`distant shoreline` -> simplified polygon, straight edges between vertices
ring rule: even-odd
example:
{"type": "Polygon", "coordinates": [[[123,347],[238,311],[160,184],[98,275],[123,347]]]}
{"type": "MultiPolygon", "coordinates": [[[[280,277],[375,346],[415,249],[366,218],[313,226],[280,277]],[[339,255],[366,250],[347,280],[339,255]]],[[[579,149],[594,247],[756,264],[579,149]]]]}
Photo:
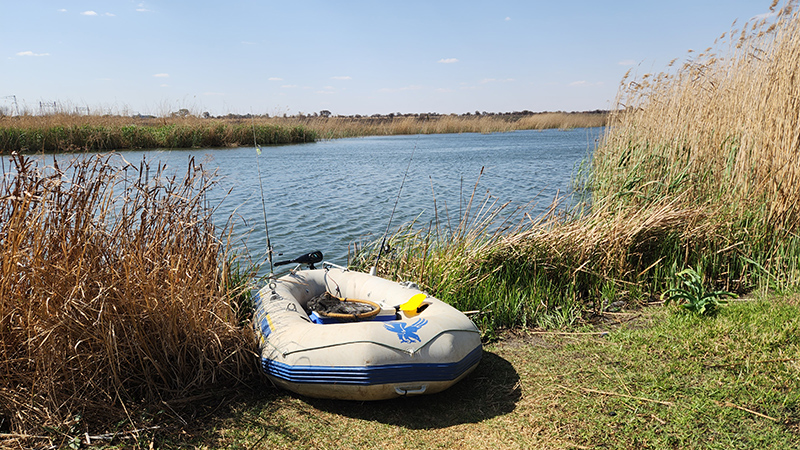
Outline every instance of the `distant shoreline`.
{"type": "Polygon", "coordinates": [[[528,111],[505,113],[475,113],[442,115],[434,113],[360,116],[334,116],[326,111],[309,115],[278,117],[231,114],[219,117],[197,116],[183,110],[166,117],[140,116],[54,114],[44,115],[0,116],[0,154],[19,153],[48,153],[131,149],[231,147],[299,143],[350,137],[392,135],[461,133],[468,132],[486,133],[538,129],[564,129],[605,126],[608,116],[608,111],[535,113],[528,111]]]}

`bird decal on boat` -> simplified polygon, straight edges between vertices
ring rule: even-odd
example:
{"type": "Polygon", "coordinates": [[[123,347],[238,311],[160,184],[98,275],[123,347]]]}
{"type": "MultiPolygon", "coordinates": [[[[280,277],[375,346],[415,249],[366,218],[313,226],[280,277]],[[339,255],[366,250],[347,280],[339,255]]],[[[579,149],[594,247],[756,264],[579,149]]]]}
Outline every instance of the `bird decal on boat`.
{"type": "Polygon", "coordinates": [[[407,343],[420,342],[421,338],[415,333],[421,328],[428,323],[427,319],[420,318],[412,324],[407,326],[405,322],[386,324],[383,326],[388,330],[397,334],[401,343],[407,343]]]}

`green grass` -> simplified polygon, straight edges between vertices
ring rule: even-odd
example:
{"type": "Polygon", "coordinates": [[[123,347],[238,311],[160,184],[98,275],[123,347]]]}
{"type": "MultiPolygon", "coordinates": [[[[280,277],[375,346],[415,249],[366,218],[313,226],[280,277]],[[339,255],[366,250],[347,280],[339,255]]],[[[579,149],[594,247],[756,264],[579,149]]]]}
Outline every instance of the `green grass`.
{"type": "Polygon", "coordinates": [[[4,126],[0,124],[0,153],[21,152],[56,152],[90,150],[113,150],[137,148],[149,149],[154,148],[201,148],[252,145],[255,137],[259,145],[286,144],[312,142],[318,138],[317,132],[302,125],[255,124],[250,123],[232,124],[220,122],[208,122],[197,121],[189,123],[168,123],[156,125],[118,124],[45,125],[39,124],[23,126],[18,125],[4,126]]]}
{"type": "Polygon", "coordinates": [[[500,340],[487,345],[483,361],[472,375],[445,392],[436,395],[371,403],[322,400],[300,397],[269,387],[266,382],[250,391],[235,393],[241,399],[224,411],[212,408],[220,399],[210,399],[195,408],[195,413],[213,409],[206,419],[183,425],[168,411],[162,415],[176,423],[140,437],[139,446],[215,448],[247,449],[256,448],[318,449],[323,448],[395,449],[480,448],[594,448],[629,449],[700,448],[716,449],[792,449],[800,439],[800,295],[734,301],[722,307],[714,318],[690,314],[677,307],[652,306],[611,315],[583,328],[586,333],[563,334],[519,331],[503,334],[500,340]]]}

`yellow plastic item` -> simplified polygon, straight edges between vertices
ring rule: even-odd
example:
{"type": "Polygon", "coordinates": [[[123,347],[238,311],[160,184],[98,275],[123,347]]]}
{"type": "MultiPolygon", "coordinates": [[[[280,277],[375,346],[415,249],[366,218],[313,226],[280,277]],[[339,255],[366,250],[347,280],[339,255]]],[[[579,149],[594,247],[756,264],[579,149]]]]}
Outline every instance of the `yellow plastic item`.
{"type": "Polygon", "coordinates": [[[399,306],[400,310],[407,312],[416,312],[417,308],[423,303],[427,296],[422,293],[418,293],[413,296],[406,302],[399,306]]]}

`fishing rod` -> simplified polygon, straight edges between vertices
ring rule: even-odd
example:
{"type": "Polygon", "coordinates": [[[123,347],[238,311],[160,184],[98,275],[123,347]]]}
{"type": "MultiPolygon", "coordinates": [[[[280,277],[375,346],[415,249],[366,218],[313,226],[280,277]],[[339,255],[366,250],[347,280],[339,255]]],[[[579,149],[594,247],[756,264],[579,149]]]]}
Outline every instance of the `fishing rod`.
{"type": "Polygon", "coordinates": [[[394,214],[396,210],[403,187],[416,149],[416,143],[415,143],[405,172],[403,176],[393,209],[390,216],[376,259],[374,264],[371,268],[369,274],[375,276],[377,273],[377,266],[385,247],[388,234],[394,214]]]}
{"type": "Polygon", "coordinates": [[[265,228],[266,242],[267,247],[266,250],[270,269],[269,272],[269,279],[274,278],[273,267],[273,249],[271,245],[268,228],[268,223],[265,203],[265,199],[258,155],[259,157],[262,152],[257,143],[255,124],[255,118],[251,111],[252,128],[253,130],[254,144],[256,151],[256,162],[260,188],[262,209],[265,228]]]}

